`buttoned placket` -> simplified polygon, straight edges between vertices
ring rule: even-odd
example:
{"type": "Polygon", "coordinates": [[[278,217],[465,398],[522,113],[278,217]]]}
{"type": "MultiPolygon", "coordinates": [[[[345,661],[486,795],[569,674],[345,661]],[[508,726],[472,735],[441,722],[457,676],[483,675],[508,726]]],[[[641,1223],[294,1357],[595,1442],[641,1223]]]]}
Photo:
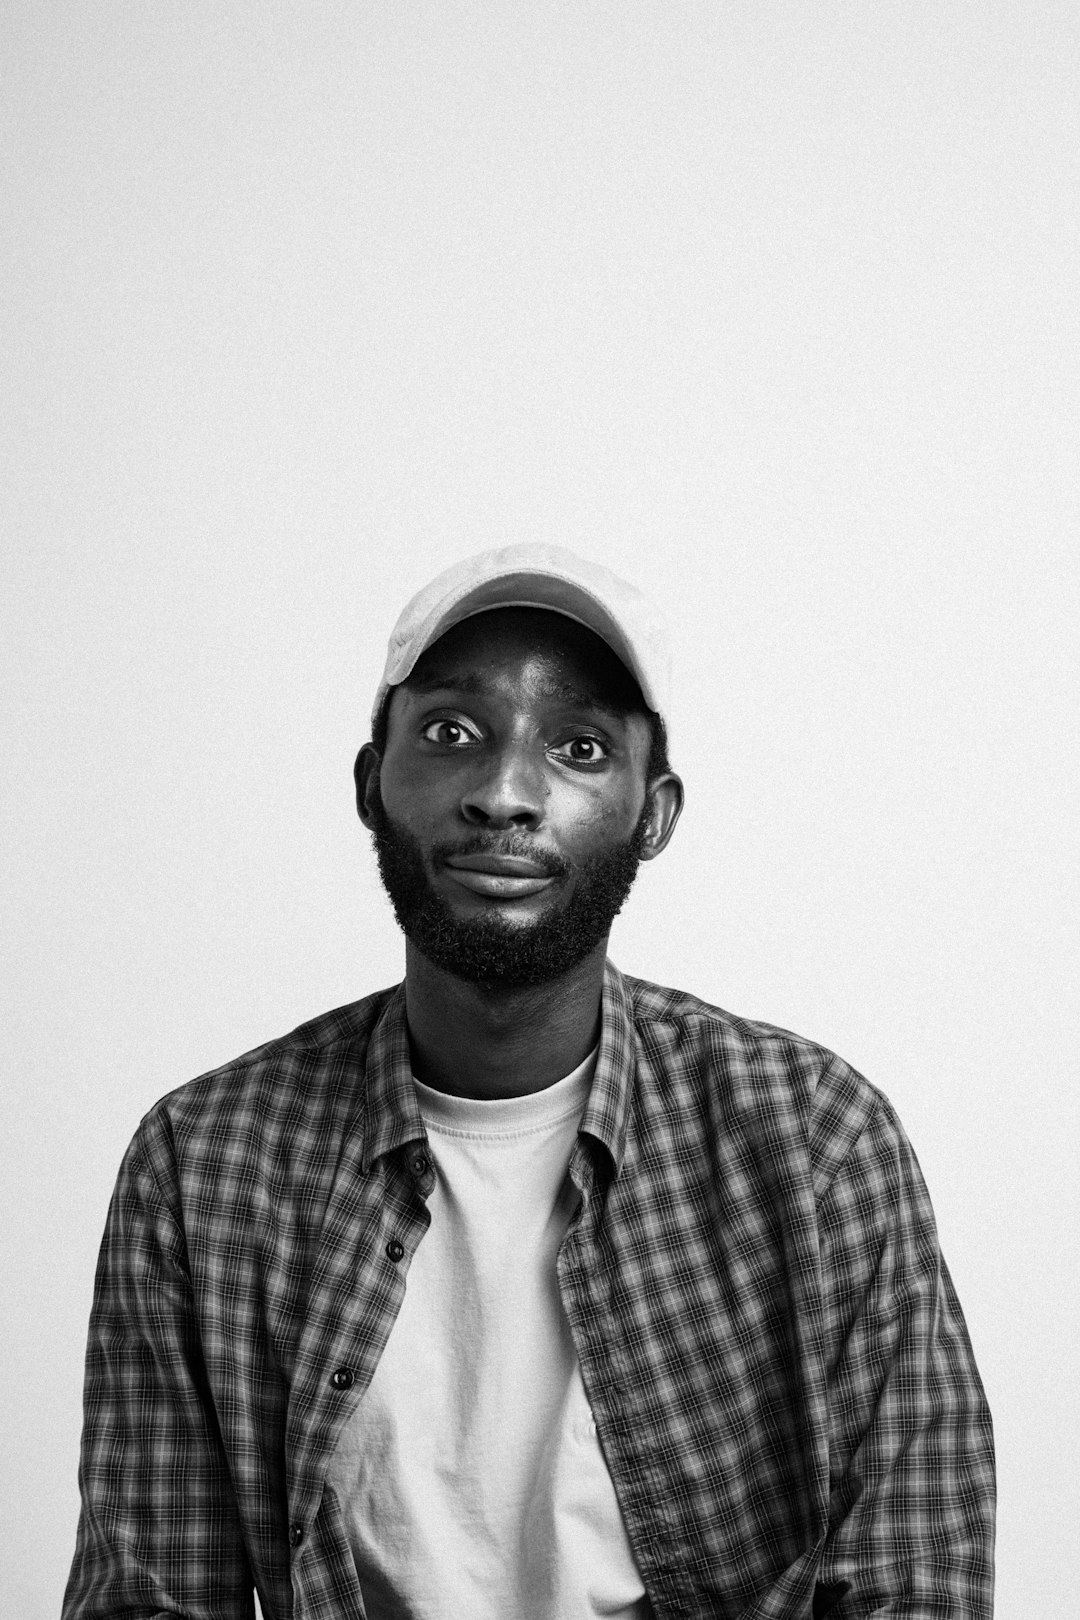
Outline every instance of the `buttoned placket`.
{"type": "MultiPolygon", "coordinates": [[[[425,1203],[436,1183],[436,1171],[426,1139],[420,1137],[387,1154],[381,1170],[384,1178],[382,1201],[376,1218],[382,1231],[371,1258],[376,1273],[383,1271],[380,1291],[403,1284],[411,1259],[431,1224],[425,1203]]],[[[323,1378],[325,1395],[341,1413],[331,1428],[329,1441],[315,1465],[304,1517],[291,1517],[288,1532],[297,1614],[303,1614],[303,1567],[311,1540],[310,1530],[320,1511],[323,1478],[340,1429],[362,1391],[358,1389],[361,1373],[357,1366],[347,1361],[330,1363],[323,1378]]],[[[390,1317],[386,1337],[392,1331],[401,1299],[390,1317]]]]}
{"type": "MultiPolygon", "coordinates": [[[[402,1217],[396,1211],[388,1217],[391,1230],[383,1244],[383,1254],[392,1267],[399,1267],[407,1255],[411,1258],[430,1225],[426,1214],[426,1201],[434,1187],[436,1178],[433,1162],[425,1140],[406,1144],[400,1156],[395,1154],[388,1168],[389,1176],[397,1178],[402,1162],[408,1173],[408,1178],[387,1202],[394,1204],[411,1204],[413,1194],[421,1200],[421,1208],[415,1205],[402,1217]]],[[[357,1375],[354,1367],[343,1365],[335,1368],[329,1375],[329,1384],[338,1393],[346,1393],[354,1387],[357,1375]]]]}

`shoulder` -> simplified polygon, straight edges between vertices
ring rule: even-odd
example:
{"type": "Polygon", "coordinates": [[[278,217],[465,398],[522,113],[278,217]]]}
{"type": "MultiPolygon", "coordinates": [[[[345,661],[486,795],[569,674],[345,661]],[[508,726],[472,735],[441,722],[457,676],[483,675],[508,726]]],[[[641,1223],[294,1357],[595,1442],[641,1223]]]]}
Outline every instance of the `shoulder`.
{"type": "Polygon", "coordinates": [[[665,1073],[676,1087],[690,1091],[722,1129],[737,1127],[763,1142],[771,1141],[777,1146],[800,1139],[809,1149],[818,1182],[825,1181],[868,1129],[899,1129],[886,1096],[847,1061],[821,1043],[777,1025],[738,1015],[684,991],[623,975],[640,1061],[665,1073]]]}
{"type": "Polygon", "coordinates": [[[165,1094],[143,1117],[130,1151],[153,1159],[240,1155],[257,1140],[261,1146],[292,1141],[297,1147],[324,1134],[334,1121],[354,1107],[361,1092],[370,1037],[396,989],[392,987],[320,1015],[165,1094]]]}
{"type": "Polygon", "coordinates": [[[623,975],[633,1021],[640,1038],[658,1042],[676,1039],[687,1049],[710,1053],[728,1069],[736,1081],[749,1083],[756,1089],[772,1077],[782,1075],[787,1082],[812,1092],[827,1074],[841,1075],[854,1091],[867,1089],[876,1096],[881,1095],[843,1059],[820,1043],[782,1027],[732,1013],[690,993],[623,975]]]}

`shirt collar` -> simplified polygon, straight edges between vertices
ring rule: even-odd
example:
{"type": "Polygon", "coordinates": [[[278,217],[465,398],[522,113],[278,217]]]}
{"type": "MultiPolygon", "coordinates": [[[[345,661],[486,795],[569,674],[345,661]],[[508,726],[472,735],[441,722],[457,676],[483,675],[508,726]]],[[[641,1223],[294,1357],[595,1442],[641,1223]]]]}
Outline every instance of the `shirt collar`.
{"type": "Polygon", "coordinates": [[[366,1066],[365,1126],[363,1135],[362,1168],[366,1175],[376,1160],[409,1142],[426,1138],[412,1077],[411,1060],[405,1012],[405,987],[403,982],[392,993],[371,1035],[366,1066]]]}
{"type": "MultiPolygon", "coordinates": [[[[403,983],[392,992],[372,1034],[367,1054],[364,1144],[361,1165],[366,1174],[377,1159],[412,1141],[425,1139],[425,1131],[413,1083],[405,1009],[405,988],[403,983]]],[[[625,1146],[630,1098],[635,1071],[633,1010],[628,989],[620,971],[609,961],[605,966],[602,994],[601,1030],[594,1078],[579,1130],[595,1138],[608,1152],[616,1175],[621,1165],[625,1146]]]]}
{"type": "Polygon", "coordinates": [[[630,1099],[635,1073],[635,1031],[632,1004],[624,976],[609,960],[605,966],[602,996],[601,1029],[596,1066],[588,1102],[578,1130],[596,1138],[610,1155],[615,1175],[620,1169],[625,1147],[630,1099]]]}

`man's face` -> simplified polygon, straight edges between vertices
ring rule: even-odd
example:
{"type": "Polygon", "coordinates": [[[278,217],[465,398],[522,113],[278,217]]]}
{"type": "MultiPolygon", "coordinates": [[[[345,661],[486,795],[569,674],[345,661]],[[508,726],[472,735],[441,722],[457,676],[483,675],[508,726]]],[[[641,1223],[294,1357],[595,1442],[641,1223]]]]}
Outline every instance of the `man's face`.
{"type": "Polygon", "coordinates": [[[406,682],[391,694],[387,741],[381,764],[370,748],[358,760],[360,814],[373,833],[383,881],[405,934],[429,961],[461,978],[510,986],[543,982],[569,970],[603,941],[634,880],[639,860],[660,852],[678,811],[659,829],[655,794],[647,792],[646,773],[652,730],[636,687],[617,657],[591,632],[559,614],[507,607],[464,620],[428,649],[406,682]]]}

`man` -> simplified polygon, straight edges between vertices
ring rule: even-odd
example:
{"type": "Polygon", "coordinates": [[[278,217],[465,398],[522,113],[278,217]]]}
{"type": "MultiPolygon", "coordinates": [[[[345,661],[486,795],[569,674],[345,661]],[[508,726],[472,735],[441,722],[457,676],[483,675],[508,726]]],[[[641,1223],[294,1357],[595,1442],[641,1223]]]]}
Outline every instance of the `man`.
{"type": "Polygon", "coordinates": [[[649,606],[625,582],[559,549],[518,545],[465,561],[435,580],[401,614],[356,775],[358,807],[406,941],[405,984],[328,1014],[165,1097],[145,1118],[123,1164],[105,1235],[90,1330],[79,1539],[65,1607],[66,1620],[230,1619],[250,1614],[253,1584],[267,1619],[575,1620],[598,1616],[787,1620],[990,1616],[993,1473],[989,1417],[916,1162],[887,1101],[839,1059],[807,1040],[622,975],[606,960],[607,935],[640,863],[662,854],[679,819],[683,788],[666,760],[664,651],[649,606]]]}

